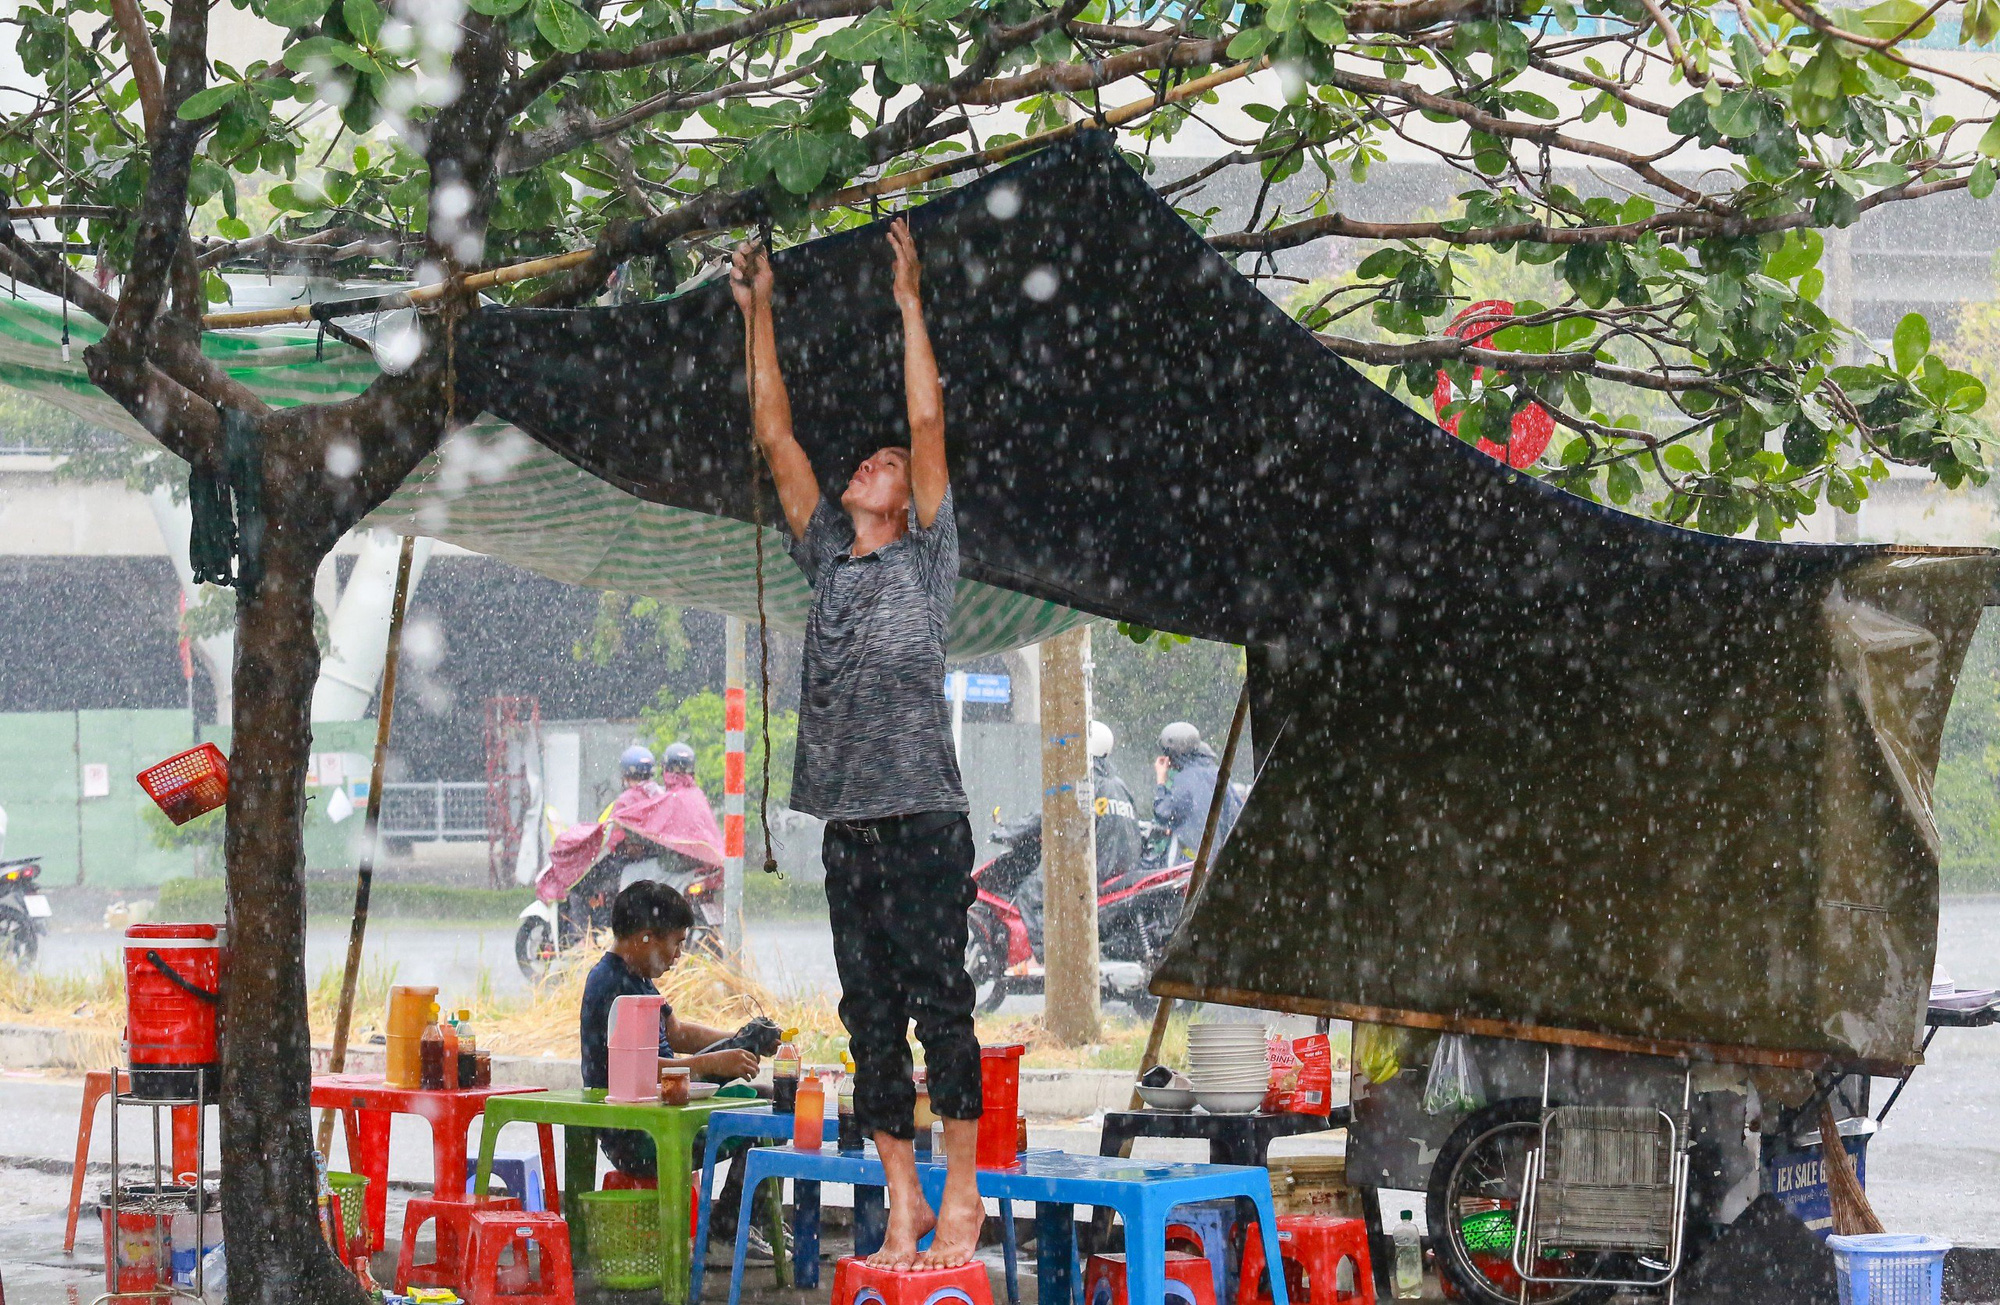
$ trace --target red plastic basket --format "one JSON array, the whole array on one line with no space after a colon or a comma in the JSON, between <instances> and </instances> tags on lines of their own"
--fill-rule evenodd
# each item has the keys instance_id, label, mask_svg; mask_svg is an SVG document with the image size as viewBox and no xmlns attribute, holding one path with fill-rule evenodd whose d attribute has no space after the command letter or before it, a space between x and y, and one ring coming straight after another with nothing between
<instances>
[{"instance_id":1,"label":"red plastic basket","mask_svg":"<svg viewBox=\"0 0 2000 1305\"><path fill-rule=\"evenodd\" d=\"M225 755L213 743L206 743L158 763L137 774L137 782L176 826L225 804L228 794L228 769Z\"/></svg>"}]
</instances>

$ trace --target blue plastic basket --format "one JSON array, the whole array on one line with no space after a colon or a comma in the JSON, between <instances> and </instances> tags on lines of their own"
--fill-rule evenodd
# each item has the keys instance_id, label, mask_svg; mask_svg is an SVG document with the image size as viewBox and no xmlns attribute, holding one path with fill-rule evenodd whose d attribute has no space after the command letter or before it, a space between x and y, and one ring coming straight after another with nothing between
<instances>
[{"instance_id":1,"label":"blue plastic basket","mask_svg":"<svg viewBox=\"0 0 2000 1305\"><path fill-rule=\"evenodd\" d=\"M1872 1234L1852 1236L1830 1235L1826 1243L1834 1252L1841 1305L1941 1305L1944 1257L1953 1244L1939 1237L1907 1234Z\"/></svg>"}]
</instances>

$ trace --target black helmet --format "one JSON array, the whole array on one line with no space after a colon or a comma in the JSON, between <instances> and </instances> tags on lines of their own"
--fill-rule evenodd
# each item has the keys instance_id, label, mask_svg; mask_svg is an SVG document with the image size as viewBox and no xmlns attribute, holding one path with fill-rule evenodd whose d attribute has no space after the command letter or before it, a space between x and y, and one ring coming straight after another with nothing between
<instances>
[{"instance_id":1,"label":"black helmet","mask_svg":"<svg viewBox=\"0 0 2000 1305\"><path fill-rule=\"evenodd\" d=\"M664 770L669 773L694 774L696 762L696 754L692 747L684 742L676 741L665 749L662 760Z\"/></svg>"},{"instance_id":2,"label":"black helmet","mask_svg":"<svg viewBox=\"0 0 2000 1305\"><path fill-rule=\"evenodd\" d=\"M1199 752L1204 744L1196 725L1183 721L1176 721L1163 728L1158 738L1159 751L1171 760L1177 760L1185 756Z\"/></svg>"}]
</instances>

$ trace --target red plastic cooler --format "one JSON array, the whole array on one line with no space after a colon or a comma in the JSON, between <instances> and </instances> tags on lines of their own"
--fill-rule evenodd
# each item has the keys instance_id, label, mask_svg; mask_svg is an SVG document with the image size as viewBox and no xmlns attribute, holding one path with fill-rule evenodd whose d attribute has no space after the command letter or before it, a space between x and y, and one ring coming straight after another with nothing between
<instances>
[{"instance_id":1,"label":"red plastic cooler","mask_svg":"<svg viewBox=\"0 0 2000 1305\"><path fill-rule=\"evenodd\" d=\"M128 1004L127 1033L132 1092L140 1098L169 1099L189 1097L195 1089L194 1071L200 1071L201 1091L212 1101L219 1085L220 995L225 962L223 932L214 924L137 924L126 930L125 965Z\"/></svg>"}]
</instances>

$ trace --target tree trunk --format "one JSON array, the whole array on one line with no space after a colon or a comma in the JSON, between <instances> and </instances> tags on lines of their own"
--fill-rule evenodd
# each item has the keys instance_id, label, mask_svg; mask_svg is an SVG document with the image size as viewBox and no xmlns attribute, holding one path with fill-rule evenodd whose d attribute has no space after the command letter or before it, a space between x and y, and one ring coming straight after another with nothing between
<instances>
[{"instance_id":1,"label":"tree trunk","mask_svg":"<svg viewBox=\"0 0 2000 1305\"><path fill-rule=\"evenodd\" d=\"M314 1145L309 1119L310 1041L304 961L305 919L303 848L304 783L310 742L308 711L319 662L312 621L313 580L318 558L298 535L280 528L268 537L262 586L239 603L233 740L226 840L233 962L224 1012L227 1023L222 1080L222 1197L230 1305L361 1305L364 1294L322 1240L317 1223Z\"/></svg>"}]
</instances>

